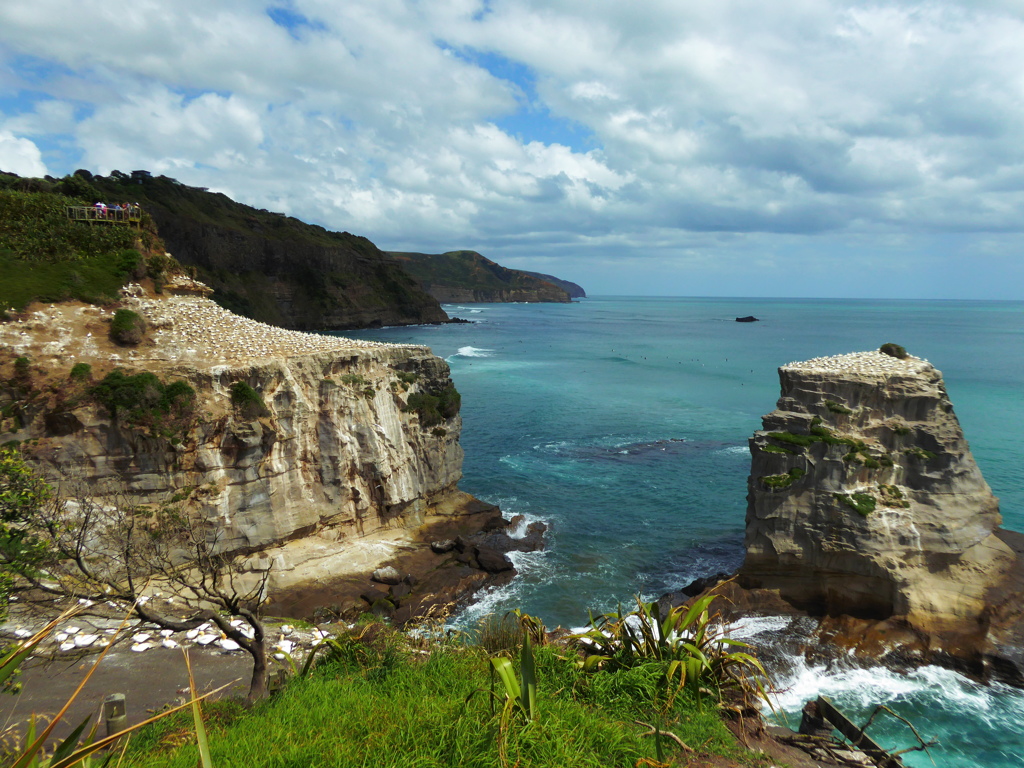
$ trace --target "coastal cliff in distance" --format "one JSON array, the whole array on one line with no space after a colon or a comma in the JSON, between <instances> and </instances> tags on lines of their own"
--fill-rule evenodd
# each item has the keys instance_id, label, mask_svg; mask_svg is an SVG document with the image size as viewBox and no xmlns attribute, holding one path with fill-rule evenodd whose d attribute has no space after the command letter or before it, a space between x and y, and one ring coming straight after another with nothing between
<instances>
[{"instance_id":1,"label":"coastal cliff in distance","mask_svg":"<svg viewBox=\"0 0 1024 768\"><path fill-rule=\"evenodd\" d=\"M21 179L4 173L0 185L77 198L77 203L62 197L56 204L91 204L97 201L138 203L155 224L161 239L181 264L196 269L197 277L214 289L214 300L235 313L276 326L302 330L334 330L444 322L450 320L437 301L425 293L412 278L366 238L305 223L293 217L247 206L218 193L186 185L168 177L137 170L130 175L115 170L106 178L81 170L63 180Z\"/></svg>"},{"instance_id":2,"label":"coastal cliff in distance","mask_svg":"<svg viewBox=\"0 0 1024 768\"><path fill-rule=\"evenodd\" d=\"M446 363L424 347L368 342L274 328L227 312L207 298L207 287L181 276L171 278L159 296L134 283L126 287L122 304L145 319L146 335L136 346L117 346L110 340L111 310L75 302L40 307L0 322L0 426L6 442L14 441L44 473L89 498L129 498L136 504L175 503L208 524L221 551L248 553L251 572L270 571L269 593L283 616L295 605L281 606L281 595L303 595L306 616L316 603L366 611L359 598L375 568L411 552L418 558L420 581L454 599L485 583L492 572L511 578L513 565L500 553L431 553L429 541L503 528L499 510L458 490L461 467L459 400ZM402 597L404 602L425 596L423 591Z\"/></svg>"},{"instance_id":3,"label":"coastal cliff in distance","mask_svg":"<svg viewBox=\"0 0 1024 768\"><path fill-rule=\"evenodd\" d=\"M573 282L556 277L548 274L524 270L520 270L525 274L551 283L561 288L567 292L571 298L586 298L587 295L583 287Z\"/></svg>"},{"instance_id":4,"label":"coastal cliff in distance","mask_svg":"<svg viewBox=\"0 0 1024 768\"><path fill-rule=\"evenodd\" d=\"M475 252L463 250L436 254L393 252L389 253L418 283L428 293L441 303L538 302L552 302L565 303L571 301L569 291L546 280L522 271L505 268Z\"/></svg>"},{"instance_id":5,"label":"coastal cliff in distance","mask_svg":"<svg viewBox=\"0 0 1024 768\"><path fill-rule=\"evenodd\" d=\"M831 617L833 638L878 654L900 651L923 660L953 660L981 677L992 674L1022 685L1020 591L1022 535L1000 530L999 506L975 463L946 392L940 372L923 359L865 352L788 364L779 369L782 393L776 408L750 440L752 457L746 529L746 557L738 578L743 588L772 590L789 603L817 616Z\"/></svg>"}]
</instances>

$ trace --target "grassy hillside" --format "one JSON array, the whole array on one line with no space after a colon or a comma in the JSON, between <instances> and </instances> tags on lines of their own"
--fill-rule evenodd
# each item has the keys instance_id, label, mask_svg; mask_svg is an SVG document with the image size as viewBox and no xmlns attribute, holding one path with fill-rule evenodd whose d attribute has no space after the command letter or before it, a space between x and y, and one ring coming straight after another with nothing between
<instances>
[{"instance_id":1,"label":"grassy hillside","mask_svg":"<svg viewBox=\"0 0 1024 768\"><path fill-rule=\"evenodd\" d=\"M370 765L380 768L445 767L602 768L606 766L709 765L708 756L718 756L714 765L767 765L744 753L721 721L714 696L701 701L685 690L665 696L662 665L652 663L614 672L581 672L578 655L566 648L542 645L531 654L536 680L536 697L529 705L507 698L502 682L489 672L493 656L520 657L517 640L504 649L425 640L417 648L385 625L368 624L341 635L309 676L291 681L280 694L247 712L231 702L214 706L209 713L211 762L215 766L353 768ZM151 768L194 768L198 757L190 716L185 713L145 731L130 745L127 765ZM651 722L673 735L653 737ZM522 662L512 675L522 675ZM684 753L680 741L693 751Z\"/></svg>"},{"instance_id":2,"label":"grassy hillside","mask_svg":"<svg viewBox=\"0 0 1024 768\"><path fill-rule=\"evenodd\" d=\"M333 232L286 215L241 204L220 193L185 185L168 177L136 172L132 176L116 171L105 177L87 176L81 170L76 173L105 199L138 202L153 218L169 251L184 265L196 267L199 278L216 290L213 298L227 308L254 319L285 327L307 330L337 329L447 321L447 316L410 276L367 239L345 232Z\"/></svg>"},{"instance_id":3,"label":"grassy hillside","mask_svg":"<svg viewBox=\"0 0 1024 768\"><path fill-rule=\"evenodd\" d=\"M68 220L65 210L68 205L91 205L87 190L74 183L21 178L0 172L0 275L0 309L21 309L34 300L51 302L72 299L101 303L114 302L118 290L127 280L140 277L147 271L143 255L163 248L148 222L140 229L115 225L94 225Z\"/></svg>"},{"instance_id":4,"label":"grassy hillside","mask_svg":"<svg viewBox=\"0 0 1024 768\"><path fill-rule=\"evenodd\" d=\"M560 287L521 271L505 268L474 251L462 250L436 254L428 254L409 252L392 252L392 256L433 296L440 301L479 302L528 301L539 302L566 302L570 300L568 293Z\"/></svg>"}]
</instances>

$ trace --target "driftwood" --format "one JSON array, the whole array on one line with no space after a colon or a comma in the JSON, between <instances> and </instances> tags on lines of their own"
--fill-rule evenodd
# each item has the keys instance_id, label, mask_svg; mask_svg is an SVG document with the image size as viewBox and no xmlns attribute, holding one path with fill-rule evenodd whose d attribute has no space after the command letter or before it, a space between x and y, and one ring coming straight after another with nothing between
<instances>
[{"instance_id":1,"label":"driftwood","mask_svg":"<svg viewBox=\"0 0 1024 768\"><path fill-rule=\"evenodd\" d=\"M904 765L899 755L914 751L926 751L937 742L933 741L926 742L910 722L884 705L877 706L863 726L857 726L826 697L820 696L815 700L809 701L804 711L805 715L800 734L783 738L786 742L805 750L821 750L835 760L852 765L863 764L849 757L850 747L836 742L820 728L821 724L833 727L850 740L852 748L865 754L880 768L900 768ZM896 751L885 750L866 734L866 730L874 721L876 716L883 711L907 725L920 743L916 746Z\"/></svg>"}]
</instances>

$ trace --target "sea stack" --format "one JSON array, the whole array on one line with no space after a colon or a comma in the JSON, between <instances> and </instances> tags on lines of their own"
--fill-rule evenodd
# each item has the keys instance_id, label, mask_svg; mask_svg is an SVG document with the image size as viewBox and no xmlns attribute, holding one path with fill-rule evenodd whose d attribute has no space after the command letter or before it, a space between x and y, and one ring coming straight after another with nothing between
<instances>
[{"instance_id":1,"label":"sea stack","mask_svg":"<svg viewBox=\"0 0 1024 768\"><path fill-rule=\"evenodd\" d=\"M750 441L752 460L746 521L746 555L739 579L746 588L775 590L786 601L818 616L864 619L904 632L903 643L914 637L920 651L981 660L1002 644L999 636L1016 600L1007 601L1005 588L1017 570L1016 535L998 530L1001 520L998 504L975 462L949 400L941 373L925 360L871 351L791 363L780 368L781 398Z\"/></svg>"}]
</instances>

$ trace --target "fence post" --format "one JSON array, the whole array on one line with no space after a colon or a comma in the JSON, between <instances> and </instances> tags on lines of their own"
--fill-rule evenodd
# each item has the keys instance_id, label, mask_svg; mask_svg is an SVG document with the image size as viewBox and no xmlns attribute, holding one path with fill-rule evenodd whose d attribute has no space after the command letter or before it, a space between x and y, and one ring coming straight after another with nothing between
<instances>
[{"instance_id":1,"label":"fence post","mask_svg":"<svg viewBox=\"0 0 1024 768\"><path fill-rule=\"evenodd\" d=\"M127 728L126 703L126 698L124 693L116 693L108 696L103 700L102 713L105 722L106 732L108 736L123 730Z\"/></svg>"}]
</instances>

